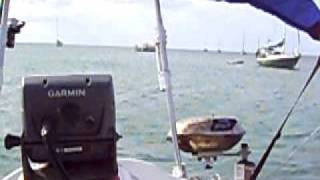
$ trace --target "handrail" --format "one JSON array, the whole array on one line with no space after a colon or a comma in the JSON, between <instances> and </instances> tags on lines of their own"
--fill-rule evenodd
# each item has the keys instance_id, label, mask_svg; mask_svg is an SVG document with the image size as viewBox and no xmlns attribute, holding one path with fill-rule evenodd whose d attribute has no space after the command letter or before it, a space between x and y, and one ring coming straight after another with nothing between
<instances>
[{"instance_id":1,"label":"handrail","mask_svg":"<svg viewBox=\"0 0 320 180\"><path fill-rule=\"evenodd\" d=\"M174 169L173 175L178 178L182 178L186 176L185 170L183 166L179 148L178 145L176 125L175 107L173 99L171 79L171 74L169 68L167 55L166 44L167 43L166 38L167 38L165 29L163 23L161 13L160 0L155 0L156 12L157 24L157 28L158 32L156 46L156 55L158 66L159 80L160 90L166 91L167 99L167 107L170 124L171 131L172 135L172 140L174 148L175 154L176 167Z\"/></svg>"},{"instance_id":2,"label":"handrail","mask_svg":"<svg viewBox=\"0 0 320 180\"><path fill-rule=\"evenodd\" d=\"M1 19L0 36L0 90L1 92L3 81L4 72L3 65L4 67L5 52L6 48L7 34L7 28L8 16L9 10L10 0L4 0L4 3L2 9L3 9Z\"/></svg>"}]
</instances>

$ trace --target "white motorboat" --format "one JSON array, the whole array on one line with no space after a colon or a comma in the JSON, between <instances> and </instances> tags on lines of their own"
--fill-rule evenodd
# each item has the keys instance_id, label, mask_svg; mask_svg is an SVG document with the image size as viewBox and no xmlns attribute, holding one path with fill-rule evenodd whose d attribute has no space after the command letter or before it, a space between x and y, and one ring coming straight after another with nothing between
<instances>
[{"instance_id":1,"label":"white motorboat","mask_svg":"<svg viewBox=\"0 0 320 180\"><path fill-rule=\"evenodd\" d=\"M227 63L229 65L241 65L245 63L243 59L231 59L233 60L228 60Z\"/></svg>"}]
</instances>

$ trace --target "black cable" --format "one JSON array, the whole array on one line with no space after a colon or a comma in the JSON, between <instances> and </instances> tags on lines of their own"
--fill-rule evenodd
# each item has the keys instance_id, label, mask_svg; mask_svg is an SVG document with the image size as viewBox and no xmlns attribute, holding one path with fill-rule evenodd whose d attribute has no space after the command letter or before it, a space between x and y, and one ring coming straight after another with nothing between
<instances>
[{"instance_id":1,"label":"black cable","mask_svg":"<svg viewBox=\"0 0 320 180\"><path fill-rule=\"evenodd\" d=\"M55 150L56 145L55 144L56 138L55 140L56 132L55 126L51 123L53 123L52 120L46 120L41 130L41 134L43 138L44 142L47 146L48 150L48 154L49 162L51 162L52 163L54 168L58 170L62 179L63 180L70 180L70 178L63 164L60 159Z\"/></svg>"},{"instance_id":2,"label":"black cable","mask_svg":"<svg viewBox=\"0 0 320 180\"><path fill-rule=\"evenodd\" d=\"M300 93L290 110L286 116L280 127L276 133L268 147L260 160L253 174L250 179L251 180L256 180L263 167L273 148L277 140L281 137L282 131L292 113L299 101L302 96L309 85L311 81L317 72L320 66L320 55L317 62L317 63L314 68L307 81L304 86L300 92Z\"/></svg>"}]
</instances>

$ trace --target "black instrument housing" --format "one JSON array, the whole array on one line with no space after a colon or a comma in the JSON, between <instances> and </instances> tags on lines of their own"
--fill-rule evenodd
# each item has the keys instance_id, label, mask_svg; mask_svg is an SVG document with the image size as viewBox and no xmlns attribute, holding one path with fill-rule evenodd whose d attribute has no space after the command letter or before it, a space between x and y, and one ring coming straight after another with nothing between
<instances>
[{"instance_id":1,"label":"black instrument housing","mask_svg":"<svg viewBox=\"0 0 320 180\"><path fill-rule=\"evenodd\" d=\"M68 76L33 76L24 78L23 83L23 129L22 142L28 157L35 162L48 162L48 148L44 142L43 136L46 127L49 123L54 134L54 147L57 154L60 158L62 162L72 162L109 161L116 169L116 143L120 136L116 133L115 112L114 95L112 79L111 75L70 75Z\"/></svg>"}]
</instances>

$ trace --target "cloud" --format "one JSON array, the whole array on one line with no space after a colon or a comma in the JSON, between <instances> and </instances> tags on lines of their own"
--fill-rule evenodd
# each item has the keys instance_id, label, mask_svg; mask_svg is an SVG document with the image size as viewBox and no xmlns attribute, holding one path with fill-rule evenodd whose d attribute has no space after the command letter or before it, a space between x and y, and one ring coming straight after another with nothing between
<instances>
[{"instance_id":1,"label":"cloud","mask_svg":"<svg viewBox=\"0 0 320 180\"><path fill-rule=\"evenodd\" d=\"M10 15L27 21L27 24L23 30L22 34L18 36L18 41L29 42L55 42L56 36L56 19L58 19L58 27L59 35L65 43L82 44L117 45L123 45L132 46L137 43L149 42L154 40L156 23L155 19L154 0L96 0L92 1L84 0L16 0L12 1ZM263 43L268 39L277 40L282 37L285 25L281 21L274 17L256 9L248 5L230 4L222 2L218 3L206 0L166 0L161 2L164 21L168 36L168 46L179 48L204 48L215 49L219 47L231 50L239 51L242 43L242 35L246 34L246 47L251 51L256 51L258 39ZM312 52L316 52L320 47L306 35L303 35L303 46L305 50ZM288 39L295 39L296 31L288 26ZM296 43L292 40L288 46L290 50L295 47Z\"/></svg>"},{"instance_id":2,"label":"cloud","mask_svg":"<svg viewBox=\"0 0 320 180\"><path fill-rule=\"evenodd\" d=\"M16 2L12 3L12 9L9 16L14 16L27 21L27 24L20 38L24 41L49 41L53 42L55 39L56 19L58 19L59 25L59 31L62 38L71 43L94 44L101 44L102 42L120 44L131 44L138 39L136 38L132 38L136 32L143 34L150 34L155 26L153 19L154 12L150 9L146 8L143 3L132 4L132 1L116 1L96 0L92 3L86 0L69 0L68 2L60 1L58 2L65 2L63 6L55 1L47 0L40 1L30 0L25 1L21 0ZM148 29L144 28L146 27L151 27Z\"/></svg>"}]
</instances>

